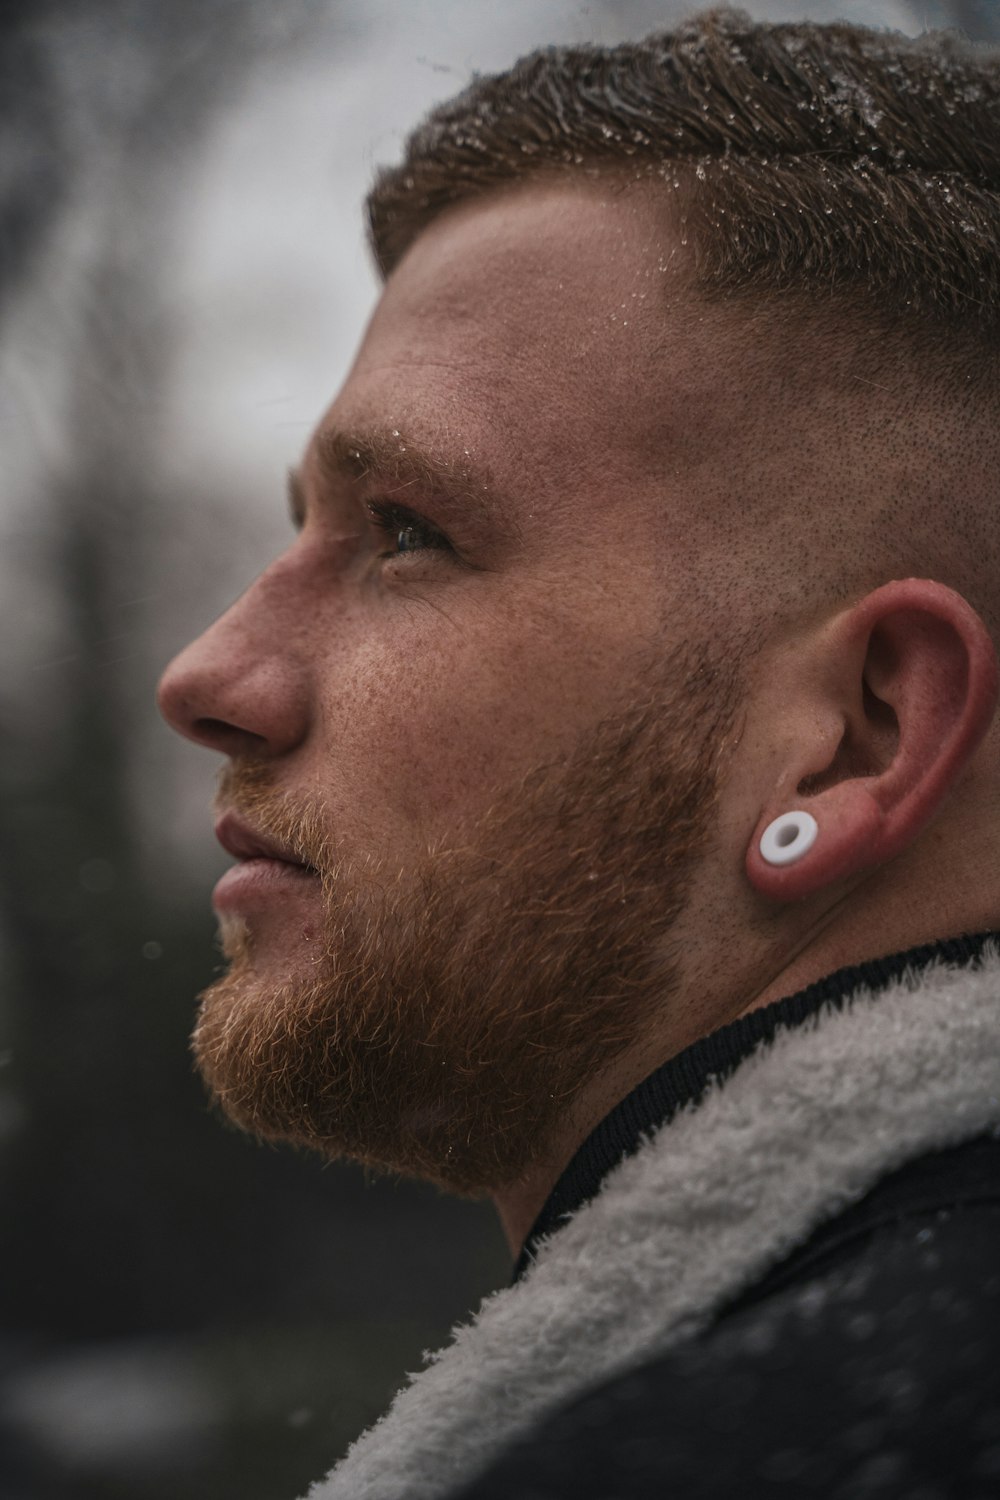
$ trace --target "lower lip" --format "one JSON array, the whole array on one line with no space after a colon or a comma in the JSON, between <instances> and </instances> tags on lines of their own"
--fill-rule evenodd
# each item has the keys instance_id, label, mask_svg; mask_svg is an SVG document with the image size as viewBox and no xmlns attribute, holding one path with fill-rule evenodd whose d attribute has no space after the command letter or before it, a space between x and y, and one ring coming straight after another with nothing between
<instances>
[{"instance_id":1,"label":"lower lip","mask_svg":"<svg viewBox=\"0 0 1000 1500\"><path fill-rule=\"evenodd\" d=\"M276 859L257 858L243 861L229 869L215 885L212 896L212 905L218 911L233 909L240 910L304 889L318 881L318 875L311 870Z\"/></svg>"}]
</instances>

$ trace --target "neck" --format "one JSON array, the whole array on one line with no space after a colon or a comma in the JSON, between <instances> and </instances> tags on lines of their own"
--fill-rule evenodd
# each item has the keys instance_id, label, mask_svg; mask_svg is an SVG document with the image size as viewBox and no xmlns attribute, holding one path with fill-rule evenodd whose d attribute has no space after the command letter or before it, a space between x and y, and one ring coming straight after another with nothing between
<instances>
[{"instance_id":1,"label":"neck","mask_svg":"<svg viewBox=\"0 0 1000 1500\"><path fill-rule=\"evenodd\" d=\"M606 1115L651 1073L694 1042L743 1015L798 992L842 968L963 933L1000 929L1000 898L993 882L983 881L978 899L966 897L959 913L949 914L941 895L949 890L948 870L942 867L935 891L924 886L922 898L911 889L905 900L898 899L899 885L895 882L892 902L885 899L890 874L881 870L803 933L796 947L784 949L780 963L746 981L745 951L739 988L723 996L718 993L719 974L708 977L719 952L733 951L730 941L713 944L711 965L693 964L683 993L669 1006L669 1030L629 1051L577 1097L563 1128L520 1180L492 1196L512 1255L516 1260L528 1234L555 1185L581 1145ZM747 951L754 946L748 938L742 945ZM715 991L708 1006L704 997Z\"/></svg>"}]
</instances>

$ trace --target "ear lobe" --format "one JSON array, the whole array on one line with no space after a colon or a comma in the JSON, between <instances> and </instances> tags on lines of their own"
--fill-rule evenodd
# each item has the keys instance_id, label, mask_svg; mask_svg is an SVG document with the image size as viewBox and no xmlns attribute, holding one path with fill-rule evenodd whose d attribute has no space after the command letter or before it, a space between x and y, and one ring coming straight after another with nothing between
<instances>
[{"instance_id":1,"label":"ear lobe","mask_svg":"<svg viewBox=\"0 0 1000 1500\"><path fill-rule=\"evenodd\" d=\"M746 875L759 894L777 900L796 900L888 861L914 841L930 821L972 757L994 717L1000 685L996 649L980 617L960 595L935 581L911 579L883 585L831 624L823 650L834 655L825 682L840 684L839 690L827 687L825 701L815 703L825 721L837 713L846 728L835 754L823 771L805 776L794 766L787 769L800 778L791 803L767 808L755 830L746 857ZM819 825L815 842L796 862L771 865L761 852L761 838L773 819L796 808L809 812ZM800 767L815 765L816 744L796 745ZM829 693L840 691L843 701L834 703Z\"/></svg>"},{"instance_id":2,"label":"ear lobe","mask_svg":"<svg viewBox=\"0 0 1000 1500\"><path fill-rule=\"evenodd\" d=\"M817 822L818 830L812 847L792 864L773 865L766 859L761 847L764 834L778 812L765 814L756 828L746 855L746 873L751 883L760 894L774 900L785 901L800 899L853 874L881 862L878 852L884 823L878 803L859 777L832 787L813 797L797 798L794 809L807 810Z\"/></svg>"}]
</instances>

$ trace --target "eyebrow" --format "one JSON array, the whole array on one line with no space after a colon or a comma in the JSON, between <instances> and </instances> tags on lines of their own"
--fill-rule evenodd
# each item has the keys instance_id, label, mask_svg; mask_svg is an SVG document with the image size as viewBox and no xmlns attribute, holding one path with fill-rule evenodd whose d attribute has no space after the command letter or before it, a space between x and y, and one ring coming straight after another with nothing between
<instances>
[{"instance_id":1,"label":"eyebrow","mask_svg":"<svg viewBox=\"0 0 1000 1500\"><path fill-rule=\"evenodd\" d=\"M430 490L453 511L476 518L493 519L501 507L494 478L487 465L470 463L467 451L460 457L446 457L410 441L401 430L372 426L354 432L331 428L319 431L313 445L317 468L324 481L334 489L353 489L373 481L384 485L392 498L411 487L423 492ZM301 468L290 468L288 475L288 497L290 516L297 531L303 529L306 513L305 486Z\"/></svg>"}]
</instances>

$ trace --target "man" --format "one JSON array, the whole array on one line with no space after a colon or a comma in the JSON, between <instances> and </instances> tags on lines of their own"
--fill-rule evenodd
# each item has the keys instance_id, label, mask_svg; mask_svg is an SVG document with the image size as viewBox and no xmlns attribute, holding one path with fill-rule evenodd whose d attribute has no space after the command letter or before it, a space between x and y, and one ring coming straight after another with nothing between
<instances>
[{"instance_id":1,"label":"man","mask_svg":"<svg viewBox=\"0 0 1000 1500\"><path fill-rule=\"evenodd\" d=\"M247 1130L494 1200L516 1261L513 1285L493 1295L311 1495L329 1497L770 1495L984 1497L1000 1490L1000 1407L994 1378L1000 1316L1000 728L997 711L1000 91L996 56L940 34L915 41L845 25L759 25L717 9L637 45L543 51L434 111L370 195L371 238L386 286L345 385L315 431L290 490L298 537L226 614L171 664L160 686L161 710L179 732L225 755L219 838L242 861L214 893L229 970L203 993L193 1047L214 1099Z\"/></svg>"}]
</instances>

